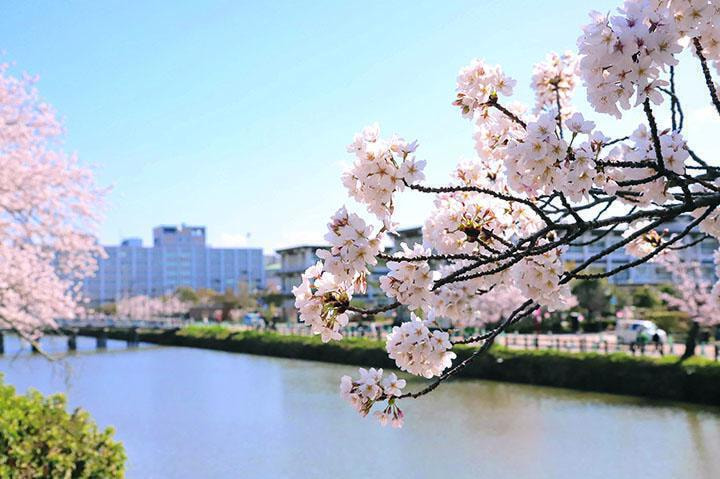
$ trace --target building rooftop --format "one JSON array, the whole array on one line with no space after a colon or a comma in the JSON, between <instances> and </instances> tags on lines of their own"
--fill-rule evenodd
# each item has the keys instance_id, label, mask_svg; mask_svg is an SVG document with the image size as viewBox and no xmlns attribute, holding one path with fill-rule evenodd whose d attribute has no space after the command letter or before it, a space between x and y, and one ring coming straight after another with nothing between
<instances>
[{"instance_id":1,"label":"building rooftop","mask_svg":"<svg viewBox=\"0 0 720 479\"><path fill-rule=\"evenodd\" d=\"M327 245L298 245L279 249L276 250L276 253L280 254L286 252L291 252L294 250L313 249L311 250L322 249L327 249L331 246Z\"/></svg>"}]
</instances>

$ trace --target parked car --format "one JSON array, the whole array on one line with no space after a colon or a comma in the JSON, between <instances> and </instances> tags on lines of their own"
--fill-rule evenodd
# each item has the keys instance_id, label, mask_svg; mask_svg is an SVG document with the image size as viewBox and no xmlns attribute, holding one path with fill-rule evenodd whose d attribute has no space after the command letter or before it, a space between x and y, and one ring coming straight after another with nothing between
<instances>
[{"instance_id":1,"label":"parked car","mask_svg":"<svg viewBox=\"0 0 720 479\"><path fill-rule=\"evenodd\" d=\"M247 313L242 320L245 325L256 327L265 327L265 321L262 316L258 313Z\"/></svg>"},{"instance_id":2,"label":"parked car","mask_svg":"<svg viewBox=\"0 0 720 479\"><path fill-rule=\"evenodd\" d=\"M657 327L657 325L651 321L647 320L623 319L616 322L615 332L618 343L623 344L632 344L637 343L640 335L645 336L648 342L652 342L653 338L657 336L659 343L664 344L667 342L667 333L663 330Z\"/></svg>"}]
</instances>

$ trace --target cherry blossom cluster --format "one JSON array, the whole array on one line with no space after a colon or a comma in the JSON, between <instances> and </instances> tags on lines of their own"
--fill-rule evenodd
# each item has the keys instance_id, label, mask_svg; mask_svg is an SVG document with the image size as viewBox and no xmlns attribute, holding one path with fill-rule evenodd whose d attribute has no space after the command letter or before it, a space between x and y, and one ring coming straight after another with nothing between
<instances>
[{"instance_id":1,"label":"cherry blossom cluster","mask_svg":"<svg viewBox=\"0 0 720 479\"><path fill-rule=\"evenodd\" d=\"M410 321L405 322L400 326L394 326L391 334L387 337L386 348L390 358L394 359L399 368L412 374L430 378L434 376L440 376L444 370L452 365L452 360L456 358L456 354L450 350L452 346L448 333L440 330L431 331L428 327L434 321L421 319L412 312Z\"/></svg>"},{"instance_id":2,"label":"cherry blossom cluster","mask_svg":"<svg viewBox=\"0 0 720 479\"><path fill-rule=\"evenodd\" d=\"M699 38L702 43L704 56L714 62L715 67L720 73L720 29L720 4L715 0L653 0L659 9L666 7L669 12L668 16L673 22L679 36L681 45L686 45L688 38Z\"/></svg>"},{"instance_id":3,"label":"cherry blossom cluster","mask_svg":"<svg viewBox=\"0 0 720 479\"><path fill-rule=\"evenodd\" d=\"M295 305L300 314L300 320L310 325L314 334L319 334L324 342L342 338L340 331L347 324L349 319L346 313L354 292L361 294L366 293L368 268L377 264L377 254L380 253L383 227L377 234L373 234L374 229L356 214L350 213L343 207L331 218L325 238L330 244L330 248L317 250L316 255L322 260L306 270L302 276L302 283L292 289L295 299Z\"/></svg>"},{"instance_id":4,"label":"cherry blossom cluster","mask_svg":"<svg viewBox=\"0 0 720 479\"><path fill-rule=\"evenodd\" d=\"M562 255L562 248L556 248L539 255L525 258L512 269L514 282L521 292L523 296L534 300L545 307L550 311L566 309L572 298L569 286L560 282L563 271Z\"/></svg>"},{"instance_id":5,"label":"cherry blossom cluster","mask_svg":"<svg viewBox=\"0 0 720 479\"><path fill-rule=\"evenodd\" d=\"M716 210L712 211L700 222L699 229L703 232L712 236L717 239L720 239L720 211ZM720 177L706 186L698 185L693 185L693 190L700 193L712 193L712 187L716 190L720 190ZM691 212L691 215L697 219L706 213L708 208L699 208Z\"/></svg>"},{"instance_id":6,"label":"cherry blossom cluster","mask_svg":"<svg viewBox=\"0 0 720 479\"><path fill-rule=\"evenodd\" d=\"M471 118L476 110L501 96L511 96L516 82L515 80L505 75L499 65L493 66L486 64L484 60L474 59L470 64L459 72L457 80L457 96L454 104L460 108L463 116Z\"/></svg>"},{"instance_id":7,"label":"cherry blossom cluster","mask_svg":"<svg viewBox=\"0 0 720 479\"><path fill-rule=\"evenodd\" d=\"M523 235L536 231L541 225L539 218L527 205L520 203L510 203L489 194L472 191L461 191L436 195L434 205L425 222L423 230L424 242L440 254L477 253L486 253L492 248L497 248L516 235ZM496 160L467 161L460 163L452 176L463 186L479 187L498 193L511 193L505 183L505 176L502 164Z\"/></svg>"},{"instance_id":8,"label":"cherry blossom cluster","mask_svg":"<svg viewBox=\"0 0 720 479\"><path fill-rule=\"evenodd\" d=\"M662 235L655 230L651 229L642 233L631 241L625 246L625 252L629 255L637 258L641 258L651 253L661 246L663 242ZM630 225L623 234L623 238L629 238L645 228L650 224L648 221L639 221Z\"/></svg>"},{"instance_id":9,"label":"cherry blossom cluster","mask_svg":"<svg viewBox=\"0 0 720 479\"><path fill-rule=\"evenodd\" d=\"M299 310L300 320L310 326L313 334L319 334L323 342L342 339L341 329L347 325L349 319L346 311L352 297L352 289L339 282L332 273L323 270L323 262L319 262L308 268L302 275L302 281L300 285L294 287L292 291L295 297L295 307Z\"/></svg>"},{"instance_id":10,"label":"cherry blossom cluster","mask_svg":"<svg viewBox=\"0 0 720 479\"><path fill-rule=\"evenodd\" d=\"M648 97L655 104L662 103L662 96L658 88L668 86L668 82L660 78L662 71L677 64L676 55L684 49L680 44L680 34L670 17L670 10L659 2L646 0L627 0L614 16L595 12L591 14L592 22L583 28L584 34L578 41L579 52L582 57L580 64L580 74L587 89L589 102L597 112L610 114L620 118L621 114L619 107L625 110L640 104Z\"/></svg>"},{"instance_id":11,"label":"cherry blossom cluster","mask_svg":"<svg viewBox=\"0 0 720 479\"><path fill-rule=\"evenodd\" d=\"M657 170L657 157L651 135L645 125L640 125L628 139L632 144L624 144L613 149L605 159L608 165L618 162L644 164L648 167L609 167L605 169L606 178L610 183L604 187L609 192L614 192L619 182L625 182L640 181L653 176ZM685 173L685 162L689 156L684 139L680 133L673 131L666 131L659 134L662 156L665 169L680 175ZM663 176L655 180L634 185L623 186L624 190L638 193L632 199L633 204L665 203L671 198L667 193L667 181Z\"/></svg>"},{"instance_id":12,"label":"cherry blossom cluster","mask_svg":"<svg viewBox=\"0 0 720 479\"><path fill-rule=\"evenodd\" d=\"M531 196L556 191L562 192L572 200L577 201L585 198L594 184L596 173L594 161L604 138L600 133L592 136L594 122L586 121L580 113L575 113L565 121L565 125L570 131L574 140L577 135L586 135L588 139L576 148L572 148L569 143L556 133L557 121L554 114L542 113L536 121L529 123L524 137L508 142L506 165L509 185L516 191L524 192Z\"/></svg>"},{"instance_id":13,"label":"cherry blossom cluster","mask_svg":"<svg viewBox=\"0 0 720 479\"><path fill-rule=\"evenodd\" d=\"M506 146L509 141L522 137L525 129L518 123L499 110L488 105L483 105L474 111L475 116L476 130L474 135L475 149L480 159L486 161L495 160L501 165L507 158ZM525 117L526 108L522 103L514 102L507 106L507 110L519 118Z\"/></svg>"},{"instance_id":14,"label":"cherry blossom cluster","mask_svg":"<svg viewBox=\"0 0 720 479\"><path fill-rule=\"evenodd\" d=\"M433 304L434 314L438 317L450 319L454 327L479 327L489 324L495 323L508 316L523 300L521 291L510 283L497 278L508 277L507 273L491 275L441 286L435 293Z\"/></svg>"},{"instance_id":15,"label":"cherry blossom cluster","mask_svg":"<svg viewBox=\"0 0 720 479\"><path fill-rule=\"evenodd\" d=\"M431 285L436 277L431 270L428 261L388 261L386 266L389 270L388 274L380 278L381 289L390 297L396 298L402 304L407 306L412 310L422 309L427 310L432 299ZM431 251L416 243L412 249L402 242L402 252L397 255L403 258L421 258L429 255Z\"/></svg>"},{"instance_id":16,"label":"cherry blossom cluster","mask_svg":"<svg viewBox=\"0 0 720 479\"><path fill-rule=\"evenodd\" d=\"M531 85L535 93L536 102L534 112L537 114L543 111L553 111L557 116L557 106L559 102L561 115L566 119L572 112L571 99L578 80L578 73L579 69L577 55L569 51L561 55L554 52L550 53L544 62L534 65Z\"/></svg>"},{"instance_id":17,"label":"cherry blossom cluster","mask_svg":"<svg viewBox=\"0 0 720 479\"><path fill-rule=\"evenodd\" d=\"M58 277L56 270L52 266L52 260L47 254L32 247L15 247L0 242L0 328L11 327L31 339L37 339L42 333L42 327L55 327L54 318L73 318L76 312L76 302L66 283Z\"/></svg>"},{"instance_id":18,"label":"cherry blossom cluster","mask_svg":"<svg viewBox=\"0 0 720 479\"><path fill-rule=\"evenodd\" d=\"M706 56L717 63L720 58L720 35L718 28L720 17L720 6L713 0L627 0L614 16L592 12L592 23L584 27L584 35L577 41L581 56L580 73L587 88L589 101L596 111L622 117L618 107L626 110L641 103L647 98L657 104L663 100L659 88L667 86L668 82L660 78L662 72L677 64L677 56L688 44L690 38L701 38Z\"/></svg>"},{"instance_id":19,"label":"cherry blossom cluster","mask_svg":"<svg viewBox=\"0 0 720 479\"><path fill-rule=\"evenodd\" d=\"M365 292L365 279L368 264L372 266L377 264L377 256L381 248L381 240L380 235L373 235L373 227L369 225L360 217L356 214L349 214L344 206L332 218L328 226L329 232L324 236L330 245L330 250L318 250L317 254L324 262L324 270L332 274L336 281L344 283L356 283L356 291L361 293Z\"/></svg>"},{"instance_id":20,"label":"cherry blossom cluster","mask_svg":"<svg viewBox=\"0 0 720 479\"><path fill-rule=\"evenodd\" d=\"M441 254L468 253L479 251L487 251L483 247L490 247L506 236L509 216L503 214L497 215L499 201L477 193L452 193L439 195L434 202L434 207L426 220L423 231L425 242Z\"/></svg>"},{"instance_id":21,"label":"cherry blossom cluster","mask_svg":"<svg viewBox=\"0 0 720 479\"><path fill-rule=\"evenodd\" d=\"M389 140L380 139L379 125L367 126L361 133L355 135L353 142L348 146L348 152L354 153L356 158L351 168L343 174L342 181L352 198L367 206L368 211L391 227L388 222L394 210L393 197L394 193L403 190L406 185L418 183L424 179L423 169L425 165L425 161L416 161L413 155L417 146L416 142L409 143L395 135Z\"/></svg>"},{"instance_id":22,"label":"cherry blossom cluster","mask_svg":"<svg viewBox=\"0 0 720 479\"><path fill-rule=\"evenodd\" d=\"M389 423L395 428L400 428L403 424L404 415L397 405L397 400L406 384L405 380L399 379L395 373L391 373L383 378L383 369L370 368L369 370L359 368L360 378L355 381L348 375L342 376L340 386L341 396L347 401L365 418L376 402L387 400L387 405L380 411L375 411L375 416L383 427Z\"/></svg>"}]
</instances>

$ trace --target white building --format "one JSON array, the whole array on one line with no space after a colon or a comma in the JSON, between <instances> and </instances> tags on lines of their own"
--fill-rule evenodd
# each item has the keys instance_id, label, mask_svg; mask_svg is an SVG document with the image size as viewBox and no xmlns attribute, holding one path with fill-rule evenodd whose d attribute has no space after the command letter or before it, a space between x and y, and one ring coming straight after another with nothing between
<instances>
[{"instance_id":1,"label":"white building","mask_svg":"<svg viewBox=\"0 0 720 479\"><path fill-rule=\"evenodd\" d=\"M141 240L136 238L126 239L118 246L104 246L108 258L98 260L99 268L95 276L86 280L83 287L85 294L93 305L115 302L120 298L141 295L157 297L174 292L178 287L185 286L195 289L210 289L220 292L230 289L237 290L239 283L246 283L251 290L264 289L266 282L262 248L212 248L207 245L205 227L184 226L159 226L153 229L153 247L143 246Z\"/></svg>"},{"instance_id":2,"label":"white building","mask_svg":"<svg viewBox=\"0 0 720 479\"><path fill-rule=\"evenodd\" d=\"M606 232L595 232L587 234L572 243L564 254L563 259L568 263L577 265L581 264L606 248L622 240L622 230L615 230L606 234L596 242L589 244L584 244ZM608 282L620 285L628 285L659 284L671 282L672 278L670 273L656 263L648 262L619 272L608 278ZM718 248L718 242L713 238L707 238L698 244L678 251L684 261L695 262L699 263L704 274L708 278L715 278L714 253ZM637 259L626 254L624 248L620 248L590 265L590 269L609 271L633 261ZM663 224L659 233L665 232L665 236L669 237L685 229L692 218L684 216L671 223ZM683 241L688 244L702 236L701 232L695 228Z\"/></svg>"}]
</instances>

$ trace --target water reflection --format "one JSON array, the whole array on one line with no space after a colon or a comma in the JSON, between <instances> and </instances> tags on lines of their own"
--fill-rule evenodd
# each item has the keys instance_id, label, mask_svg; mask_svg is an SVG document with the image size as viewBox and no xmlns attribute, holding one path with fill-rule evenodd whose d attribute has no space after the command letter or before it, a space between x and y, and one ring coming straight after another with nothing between
<instances>
[{"instance_id":1,"label":"water reflection","mask_svg":"<svg viewBox=\"0 0 720 479\"><path fill-rule=\"evenodd\" d=\"M83 405L102 425L114 425L129 454L129 477L260 477L265 478L366 477L543 478L717 477L720 466L720 415L716 409L657 402L644 399L481 381L456 381L419 400L406 402L407 425L402 430L382 429L371 419L361 419L338 397L338 378L355 367L187 349L146 346L128 350L124 342L108 341L108 351L94 354L94 340L85 338L78 341L79 352L63 360L71 370L69 383L57 374L58 367L26 352L14 358L0 359L0 371L21 390L32 386L46 393L64 390L73 405ZM56 338L59 351L65 344Z\"/></svg>"}]
</instances>

